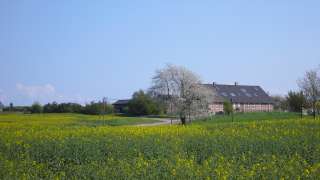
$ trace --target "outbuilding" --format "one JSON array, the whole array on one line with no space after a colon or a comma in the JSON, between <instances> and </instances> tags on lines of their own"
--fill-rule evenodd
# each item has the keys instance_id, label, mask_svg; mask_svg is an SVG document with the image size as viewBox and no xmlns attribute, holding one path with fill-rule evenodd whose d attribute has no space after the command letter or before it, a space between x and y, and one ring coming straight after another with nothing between
<instances>
[{"instance_id":1,"label":"outbuilding","mask_svg":"<svg viewBox=\"0 0 320 180\"><path fill-rule=\"evenodd\" d=\"M114 107L115 112L118 113L126 113L126 108L127 110L128 106L130 100L128 99L124 100L119 100L112 104Z\"/></svg>"}]
</instances>

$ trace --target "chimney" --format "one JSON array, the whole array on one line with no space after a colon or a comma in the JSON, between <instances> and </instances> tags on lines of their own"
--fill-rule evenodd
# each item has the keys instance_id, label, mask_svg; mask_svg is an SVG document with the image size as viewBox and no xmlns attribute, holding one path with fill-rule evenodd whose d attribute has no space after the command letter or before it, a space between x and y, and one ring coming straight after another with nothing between
<instances>
[{"instance_id":1,"label":"chimney","mask_svg":"<svg viewBox=\"0 0 320 180\"><path fill-rule=\"evenodd\" d=\"M214 82L212 84L214 88L216 85L216 83Z\"/></svg>"},{"instance_id":2,"label":"chimney","mask_svg":"<svg viewBox=\"0 0 320 180\"><path fill-rule=\"evenodd\" d=\"M238 82L235 82L234 85L237 86L238 86Z\"/></svg>"}]
</instances>

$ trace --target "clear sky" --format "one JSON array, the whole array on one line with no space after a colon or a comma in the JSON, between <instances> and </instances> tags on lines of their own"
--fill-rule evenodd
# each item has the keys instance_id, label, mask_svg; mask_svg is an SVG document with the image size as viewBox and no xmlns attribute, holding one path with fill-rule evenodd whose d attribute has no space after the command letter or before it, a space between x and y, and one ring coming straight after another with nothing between
<instances>
[{"instance_id":1,"label":"clear sky","mask_svg":"<svg viewBox=\"0 0 320 180\"><path fill-rule=\"evenodd\" d=\"M207 0L192 1L182 0L147 0L143 1L123 0L108 1L92 0L55 0L49 1L37 0L0 0L0 100L6 104L12 102L17 105L25 105L37 101L44 103L51 101L71 101L83 103L106 96L111 100L130 97L134 91L148 88L155 70L162 67L167 63L183 65L201 76L203 81L209 83L213 82L230 84L236 81L242 84L259 85L272 94L284 94L291 89L297 89L296 81L307 70L317 67L320 63L320 0L294 0Z\"/></svg>"}]
</instances>

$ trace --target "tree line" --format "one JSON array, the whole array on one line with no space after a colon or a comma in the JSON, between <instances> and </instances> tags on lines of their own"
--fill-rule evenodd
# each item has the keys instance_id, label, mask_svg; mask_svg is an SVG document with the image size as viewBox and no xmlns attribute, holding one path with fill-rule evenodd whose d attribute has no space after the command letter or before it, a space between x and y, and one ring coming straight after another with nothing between
<instances>
[{"instance_id":1,"label":"tree line","mask_svg":"<svg viewBox=\"0 0 320 180\"><path fill-rule=\"evenodd\" d=\"M54 102L46 104L43 106L39 103L37 102L33 103L31 107L29 107L29 111L32 113L78 113L94 115L105 114L109 114L113 113L113 106L110 104L104 103L101 101L97 102L92 102L83 106L81 104L73 103L60 103Z\"/></svg>"}]
</instances>

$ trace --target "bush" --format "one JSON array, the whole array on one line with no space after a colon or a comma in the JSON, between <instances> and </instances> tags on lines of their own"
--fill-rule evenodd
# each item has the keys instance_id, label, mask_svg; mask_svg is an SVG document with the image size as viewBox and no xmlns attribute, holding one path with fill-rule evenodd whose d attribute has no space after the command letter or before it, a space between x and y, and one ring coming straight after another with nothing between
<instances>
[{"instance_id":1,"label":"bush","mask_svg":"<svg viewBox=\"0 0 320 180\"><path fill-rule=\"evenodd\" d=\"M302 92L296 92L290 91L287 96L286 99L288 103L289 111L292 112L301 112L303 107L307 106L306 105L306 101L305 97Z\"/></svg>"},{"instance_id":2,"label":"bush","mask_svg":"<svg viewBox=\"0 0 320 180\"><path fill-rule=\"evenodd\" d=\"M81 105L76 103L63 103L59 104L56 102L52 102L54 103L49 103L45 105L44 104L43 111L45 113L80 113L94 115L105 114L109 114L113 113L113 106L109 104L105 104L101 102L92 102L89 104L87 104L84 106Z\"/></svg>"},{"instance_id":3,"label":"bush","mask_svg":"<svg viewBox=\"0 0 320 180\"><path fill-rule=\"evenodd\" d=\"M30 109L31 113L41 113L42 111L42 107L40 103L37 102L33 103L33 104Z\"/></svg>"},{"instance_id":4,"label":"bush","mask_svg":"<svg viewBox=\"0 0 320 180\"><path fill-rule=\"evenodd\" d=\"M55 102L51 103L49 103L44 106L43 111L45 113L81 113L83 108L80 104L74 103L63 103L59 104Z\"/></svg>"},{"instance_id":5,"label":"bush","mask_svg":"<svg viewBox=\"0 0 320 180\"><path fill-rule=\"evenodd\" d=\"M156 115L160 114L160 106L152 99L150 95L143 93L145 92L141 90L139 91L134 93L133 97L132 98L129 102L128 108L129 114L134 115L139 115L137 116L144 115Z\"/></svg>"},{"instance_id":6,"label":"bush","mask_svg":"<svg viewBox=\"0 0 320 180\"><path fill-rule=\"evenodd\" d=\"M225 101L223 104L224 112L225 114L230 115L233 111L232 103L229 101Z\"/></svg>"},{"instance_id":7,"label":"bush","mask_svg":"<svg viewBox=\"0 0 320 180\"><path fill-rule=\"evenodd\" d=\"M87 114L94 115L105 114L109 114L113 113L113 106L110 104L105 104L102 102L91 102L90 104L86 104L85 108L84 106L82 112L82 113Z\"/></svg>"}]
</instances>

